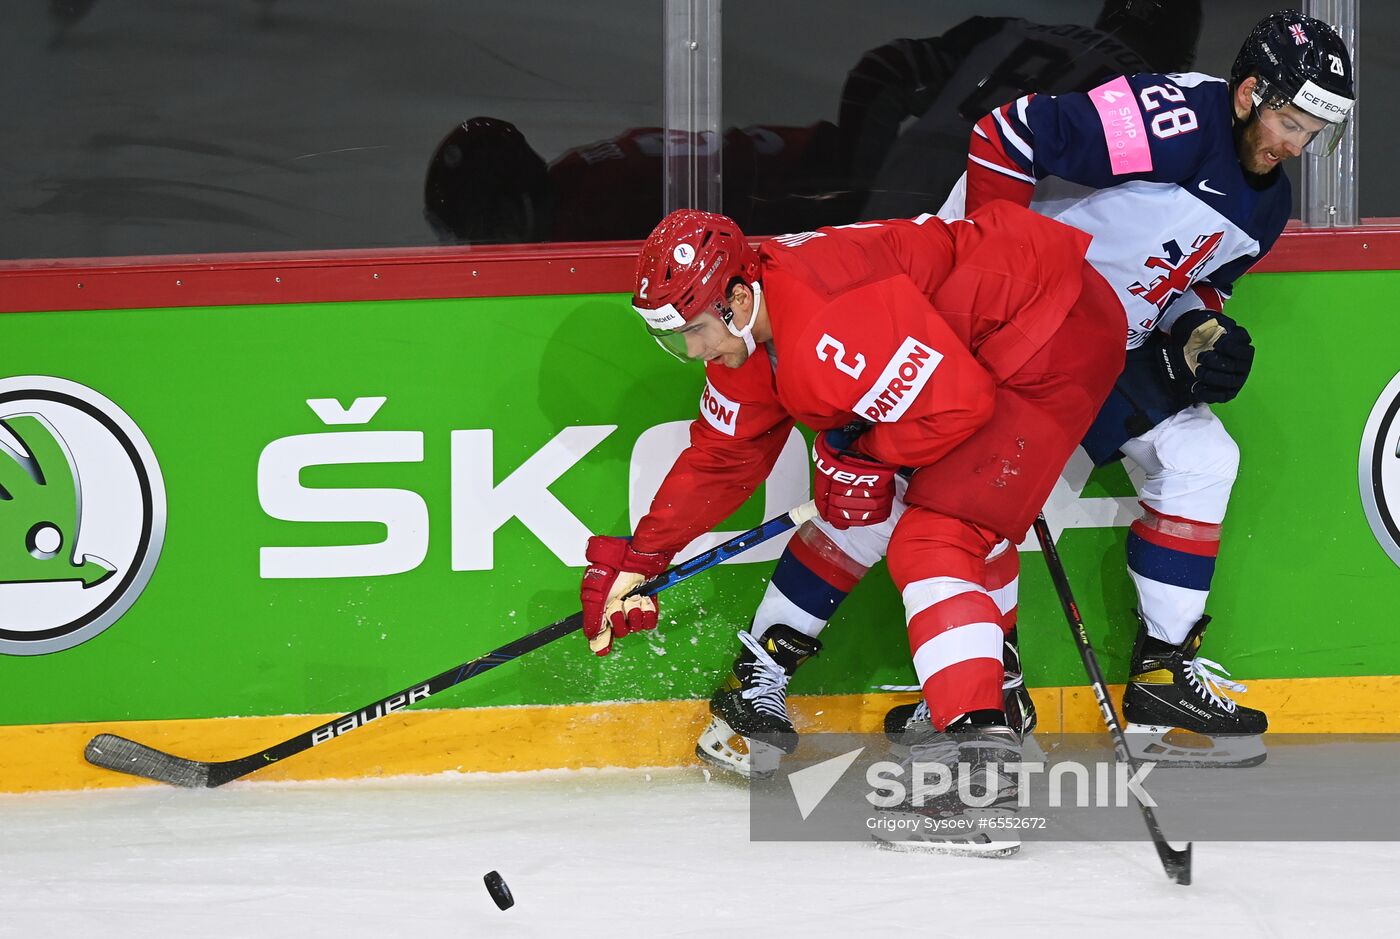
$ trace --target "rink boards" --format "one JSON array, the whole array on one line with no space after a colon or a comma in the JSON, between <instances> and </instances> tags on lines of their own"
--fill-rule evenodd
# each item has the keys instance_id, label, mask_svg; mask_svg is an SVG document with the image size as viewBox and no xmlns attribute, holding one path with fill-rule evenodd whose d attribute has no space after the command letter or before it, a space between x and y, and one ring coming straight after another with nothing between
<instances>
[{"instance_id":1,"label":"rink boards","mask_svg":"<svg viewBox=\"0 0 1400 939\"><path fill-rule=\"evenodd\" d=\"M699 764L692 756L696 737L709 719L706 700L666 701L511 707L470 707L402 712L388 717L374 727L257 772L255 780L313 780L471 772L513 772L594 767L644 768ZM150 784L147 780L99 769L81 759L82 748L99 731L117 733L187 758L221 760L253 752L298 734L334 715L290 716L0 726L0 752L7 754L0 772L0 792L42 791L63 788L120 788ZM1400 676L1252 680L1248 703L1270 712L1273 732L1290 734L1353 733L1360 726L1373 733L1400 733L1400 722L1377 705L1400 692ZM856 695L796 695L789 699L795 722L806 732L870 732L878 729L888 708L914 699L910 694L872 693ZM1044 741L1059 733L1098 733L1103 726L1096 703L1087 687L1032 688L1039 716L1037 738ZM1122 686L1111 687L1116 702Z\"/></svg>"},{"instance_id":2,"label":"rink boards","mask_svg":"<svg viewBox=\"0 0 1400 939\"><path fill-rule=\"evenodd\" d=\"M450 252L30 268L0 267L0 359L1 483L14 493L0 508L0 790L104 784L78 757L82 742L109 722L191 756L230 757L262 746L426 677L574 612L587 533L624 534L644 510L696 411L704 376L659 354L626 306L627 249L568 252ZM1208 654L1252 685L1248 703L1269 709L1275 730L1393 729L1388 703L1400 657L1391 617L1400 595L1391 495L1400 500L1397 411L1400 334L1390 321L1400 273L1318 270L1260 273L1243 280L1230 312L1250 329L1260 353L1246 395L1217 410L1243 449L1242 471L1223 532ZM401 714L267 772L319 776L587 765L662 765L686 761L706 698L729 659L781 544L768 545L663 596L661 629L598 661L572 636L433 699L440 711ZM1117 466L1091 476L1073 463L1047 512L1108 675L1122 677L1134 633L1121 547L1133 504L1129 479ZM823 637L828 647L795 681L813 726L873 727L891 699L874 688L913 681L897 594L877 567ZM1043 716L1071 730L1094 715L1083 699L1081 670L1038 553L1022 553L1021 646ZM722 528L742 531L807 496L806 442L795 434L769 483ZM1363 248L1340 242L1300 268L1390 266L1378 233ZM68 309L46 310L34 297L62 298Z\"/></svg>"}]
</instances>

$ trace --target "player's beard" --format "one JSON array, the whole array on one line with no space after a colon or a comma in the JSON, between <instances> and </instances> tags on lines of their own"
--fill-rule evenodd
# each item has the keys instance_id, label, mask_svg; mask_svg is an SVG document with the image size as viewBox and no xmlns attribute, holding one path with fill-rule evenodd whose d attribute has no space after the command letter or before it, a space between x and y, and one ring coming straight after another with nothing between
<instances>
[{"instance_id":1,"label":"player's beard","mask_svg":"<svg viewBox=\"0 0 1400 939\"><path fill-rule=\"evenodd\" d=\"M1243 169L1247 181L1254 189L1263 189L1272 184L1286 157L1273 150L1274 155L1280 159L1270 167L1263 153L1271 149L1262 144L1262 127L1256 112L1251 112L1250 117L1244 121L1236 120L1232 128L1235 151Z\"/></svg>"}]
</instances>

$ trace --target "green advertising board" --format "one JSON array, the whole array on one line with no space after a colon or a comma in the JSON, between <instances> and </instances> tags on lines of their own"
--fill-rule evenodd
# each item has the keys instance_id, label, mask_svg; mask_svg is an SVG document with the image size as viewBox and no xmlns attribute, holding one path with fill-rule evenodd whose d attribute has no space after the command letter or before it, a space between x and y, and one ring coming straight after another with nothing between
<instances>
[{"instance_id":1,"label":"green advertising board","mask_svg":"<svg viewBox=\"0 0 1400 939\"><path fill-rule=\"evenodd\" d=\"M569 296L3 314L0 325L0 549L0 724L342 712L574 612L587 534L626 534L684 441L704 375L659 353L619 295ZM1244 462L1223 534L1208 653L1242 676L1276 678L1400 674L1400 645L1388 615L1400 602L1400 571L1385 542L1385 480L1400 499L1396 447L1384 395L1400 367L1400 333L1386 323L1400 273L1256 274L1243 281L1230 311L1253 332L1260 356L1245 395L1217 410L1241 445ZM433 700L437 708L706 697L763 590L779 545L767 545L664 594L658 633L628 638L604 661L571 636ZM1135 632L1122 543L1135 506L1128 475L1117 465L1091 474L1073 462L1046 511L1108 674L1121 677ZM796 679L794 692L844 694L913 681L901 606L882 566L857 588L824 637L827 650ZM1021 641L1030 685L1075 685L1085 681L1038 552L1022 551ZM807 497L806 443L795 436L770 481L722 528L741 531ZM1363 503L1368 420L1376 485Z\"/></svg>"}]
</instances>

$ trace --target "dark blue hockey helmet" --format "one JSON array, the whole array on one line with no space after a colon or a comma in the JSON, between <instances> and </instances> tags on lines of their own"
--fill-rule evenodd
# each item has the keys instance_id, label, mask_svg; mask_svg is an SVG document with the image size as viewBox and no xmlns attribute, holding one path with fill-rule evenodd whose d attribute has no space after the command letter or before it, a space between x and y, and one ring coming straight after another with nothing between
<instances>
[{"instance_id":1,"label":"dark blue hockey helmet","mask_svg":"<svg viewBox=\"0 0 1400 939\"><path fill-rule=\"evenodd\" d=\"M1269 15L1258 23L1245 41L1231 70L1231 85L1236 86L1247 77L1254 76L1259 81L1254 93L1254 106L1275 110L1291 105L1333 126L1326 152L1334 150L1355 103L1353 62L1345 43L1329 24L1293 10L1284 10Z\"/></svg>"}]
</instances>

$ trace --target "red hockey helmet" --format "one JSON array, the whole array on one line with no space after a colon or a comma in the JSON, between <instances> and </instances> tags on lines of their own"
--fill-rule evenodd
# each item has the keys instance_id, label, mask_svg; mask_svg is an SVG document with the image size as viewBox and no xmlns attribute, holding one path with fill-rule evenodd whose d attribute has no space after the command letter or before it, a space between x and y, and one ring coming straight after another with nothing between
<instances>
[{"instance_id":1,"label":"red hockey helmet","mask_svg":"<svg viewBox=\"0 0 1400 939\"><path fill-rule=\"evenodd\" d=\"M737 278L748 284L757 279L758 255L749 245L738 225L727 216L685 208L668 214L644 242L638 261L633 306L646 322L648 329L662 347L683 360L687 359L685 341L680 331L699 314L712 311L728 327L733 316L725 301L730 284Z\"/></svg>"}]
</instances>

